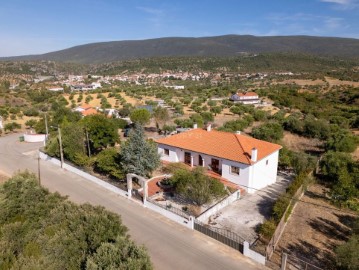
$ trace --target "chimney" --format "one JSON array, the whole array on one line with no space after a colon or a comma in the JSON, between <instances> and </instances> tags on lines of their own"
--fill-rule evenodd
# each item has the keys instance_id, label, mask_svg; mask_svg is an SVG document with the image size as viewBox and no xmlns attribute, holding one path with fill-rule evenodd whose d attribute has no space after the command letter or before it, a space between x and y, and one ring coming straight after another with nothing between
<instances>
[{"instance_id":1,"label":"chimney","mask_svg":"<svg viewBox=\"0 0 359 270\"><path fill-rule=\"evenodd\" d=\"M193 129L197 129L198 127L197 123L194 123L193 125Z\"/></svg>"},{"instance_id":2,"label":"chimney","mask_svg":"<svg viewBox=\"0 0 359 270\"><path fill-rule=\"evenodd\" d=\"M240 132L239 130L235 132L235 134L240 135L241 134L241 130Z\"/></svg>"},{"instance_id":3,"label":"chimney","mask_svg":"<svg viewBox=\"0 0 359 270\"><path fill-rule=\"evenodd\" d=\"M258 150L255 148L252 149L251 157L251 161L256 162L257 160Z\"/></svg>"},{"instance_id":4,"label":"chimney","mask_svg":"<svg viewBox=\"0 0 359 270\"><path fill-rule=\"evenodd\" d=\"M207 130L208 132L211 131L212 125L209 123L207 126Z\"/></svg>"}]
</instances>

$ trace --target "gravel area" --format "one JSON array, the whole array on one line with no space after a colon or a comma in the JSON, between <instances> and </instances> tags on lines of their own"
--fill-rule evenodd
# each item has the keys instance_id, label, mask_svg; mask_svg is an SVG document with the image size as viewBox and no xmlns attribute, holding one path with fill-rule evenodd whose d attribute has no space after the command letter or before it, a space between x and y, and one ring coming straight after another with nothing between
<instances>
[{"instance_id":1,"label":"gravel area","mask_svg":"<svg viewBox=\"0 0 359 270\"><path fill-rule=\"evenodd\" d=\"M277 182L253 194L246 194L241 199L226 207L216 214L209 218L208 222L211 226L219 228L224 228L237 234L250 243L253 243L257 238L256 228L266 219L269 218L272 206L276 198L285 191L286 188L294 177L292 175L284 173L278 173Z\"/></svg>"}]
</instances>

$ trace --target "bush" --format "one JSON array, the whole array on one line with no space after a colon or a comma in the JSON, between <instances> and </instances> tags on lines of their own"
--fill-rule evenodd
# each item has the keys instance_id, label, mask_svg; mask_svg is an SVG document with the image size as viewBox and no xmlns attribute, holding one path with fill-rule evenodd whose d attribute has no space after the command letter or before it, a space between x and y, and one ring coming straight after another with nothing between
<instances>
[{"instance_id":1,"label":"bush","mask_svg":"<svg viewBox=\"0 0 359 270\"><path fill-rule=\"evenodd\" d=\"M264 124L259 127L253 129L252 133L253 137L259 139L271 142L274 142L278 141L283 138L283 129L282 127L279 123L275 122L270 122L265 124Z\"/></svg>"},{"instance_id":2,"label":"bush","mask_svg":"<svg viewBox=\"0 0 359 270\"><path fill-rule=\"evenodd\" d=\"M0 242L2 247L0 254L0 269L85 269L86 264L89 269L151 269L151 263L148 256L143 248L135 246L127 233L127 228L122 224L119 216L107 211L102 207L95 207L88 204L77 205L56 193L51 193L39 185L36 175L25 172L14 176L2 185L0 192ZM114 267L105 267L110 265Z\"/></svg>"},{"instance_id":3,"label":"bush","mask_svg":"<svg viewBox=\"0 0 359 270\"><path fill-rule=\"evenodd\" d=\"M181 170L177 170L171 179L171 181L174 186L176 191L181 195L195 204L199 206L209 202L216 198L223 197L226 193L224 186L221 182L205 175L203 168L197 167L193 171Z\"/></svg>"},{"instance_id":4,"label":"bush","mask_svg":"<svg viewBox=\"0 0 359 270\"><path fill-rule=\"evenodd\" d=\"M39 111L37 109L33 108L29 108L29 109L24 110L23 113L25 116L30 116L28 117L35 116L39 116Z\"/></svg>"},{"instance_id":5,"label":"bush","mask_svg":"<svg viewBox=\"0 0 359 270\"><path fill-rule=\"evenodd\" d=\"M285 193L286 194L283 194L278 198L273 207L272 214L273 217L276 222L279 223L279 222L283 216L289 204L290 200L291 199L287 196L289 195Z\"/></svg>"},{"instance_id":6,"label":"bush","mask_svg":"<svg viewBox=\"0 0 359 270\"><path fill-rule=\"evenodd\" d=\"M5 124L4 128L5 132L8 131L12 132L13 131L16 129L20 129L21 127L21 125L15 122L13 122Z\"/></svg>"},{"instance_id":7,"label":"bush","mask_svg":"<svg viewBox=\"0 0 359 270\"><path fill-rule=\"evenodd\" d=\"M359 235L355 235L350 238L348 242L336 248L336 254L337 266L341 269L345 269L352 270L359 269L359 257L358 253L359 247Z\"/></svg>"},{"instance_id":8,"label":"bush","mask_svg":"<svg viewBox=\"0 0 359 270\"><path fill-rule=\"evenodd\" d=\"M95 170L101 173L104 173L110 175L110 176L118 179L122 179L124 176L120 163L120 156L118 150L114 148L109 148L100 152L96 157L95 166Z\"/></svg>"},{"instance_id":9,"label":"bush","mask_svg":"<svg viewBox=\"0 0 359 270\"><path fill-rule=\"evenodd\" d=\"M260 225L259 230L260 235L264 238L268 240L270 240L274 233L276 229L277 225L277 224L273 218L267 220L262 224Z\"/></svg>"},{"instance_id":10,"label":"bush","mask_svg":"<svg viewBox=\"0 0 359 270\"><path fill-rule=\"evenodd\" d=\"M188 166L185 164L181 162L177 162L179 163L173 163L167 164L162 167L161 171L166 174L172 174L179 170L188 170Z\"/></svg>"}]
</instances>

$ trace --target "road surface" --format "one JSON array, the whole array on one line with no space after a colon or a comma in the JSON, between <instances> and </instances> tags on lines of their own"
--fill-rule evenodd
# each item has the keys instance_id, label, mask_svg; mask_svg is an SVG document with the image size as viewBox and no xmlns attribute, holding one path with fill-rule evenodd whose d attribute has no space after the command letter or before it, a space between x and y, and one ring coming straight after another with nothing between
<instances>
[{"instance_id":1,"label":"road surface","mask_svg":"<svg viewBox=\"0 0 359 270\"><path fill-rule=\"evenodd\" d=\"M124 224L129 228L129 233L136 243L145 245L148 250L155 268L160 270L175 269L217 270L222 269L263 269L264 267L254 262L240 253L196 231L188 229L154 212L145 208L141 205L119 196L105 189L74 174L59 168L52 164L41 160L40 164L41 172L41 183L51 191L57 191L63 195L68 195L69 199L77 203L89 203L93 205L100 205L120 215ZM0 137L0 173L11 175L16 171L28 169L34 173L38 172L37 150L42 144L21 142L18 141L19 133Z\"/></svg>"}]
</instances>

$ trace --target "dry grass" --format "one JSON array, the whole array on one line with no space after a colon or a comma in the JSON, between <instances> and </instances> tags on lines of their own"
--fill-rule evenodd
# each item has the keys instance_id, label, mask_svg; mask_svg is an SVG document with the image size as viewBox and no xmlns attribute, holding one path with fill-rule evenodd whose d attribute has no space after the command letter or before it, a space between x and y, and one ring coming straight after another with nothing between
<instances>
[{"instance_id":1,"label":"dry grass","mask_svg":"<svg viewBox=\"0 0 359 270\"><path fill-rule=\"evenodd\" d=\"M293 79L291 80L287 80L280 82L276 82L279 84L296 84L300 86L310 86L319 85L323 86L327 83L326 82L320 79L313 80L297 79Z\"/></svg>"},{"instance_id":2,"label":"dry grass","mask_svg":"<svg viewBox=\"0 0 359 270\"><path fill-rule=\"evenodd\" d=\"M329 84L330 87L335 86L340 86L344 85L348 86L359 87L359 82L347 81L341 81L341 80L329 77L325 77L325 79Z\"/></svg>"},{"instance_id":3,"label":"dry grass","mask_svg":"<svg viewBox=\"0 0 359 270\"><path fill-rule=\"evenodd\" d=\"M286 147L291 150L297 152L320 152L323 150L320 148L323 143L318 139L308 138L304 137L285 131L284 134L282 141Z\"/></svg>"},{"instance_id":4,"label":"dry grass","mask_svg":"<svg viewBox=\"0 0 359 270\"><path fill-rule=\"evenodd\" d=\"M77 102L77 100L80 94L74 94L74 96L73 101L74 99L77 105L81 105L85 103L86 96L90 96L93 98L89 103L90 106L95 107L101 107L101 99L97 98L98 93L92 93L86 94L88 93L83 93L83 98L81 102ZM137 99L129 96L124 93L120 93L121 96L125 99L127 103L129 103L134 106L137 106L144 105L146 100L155 100L155 98L153 97L145 96L144 95L142 99ZM107 99L107 101L112 105L110 106L114 107L116 103L116 101L115 97L108 97L109 93L102 93ZM64 94L65 99L70 103L72 102L69 99L70 94Z\"/></svg>"},{"instance_id":5,"label":"dry grass","mask_svg":"<svg viewBox=\"0 0 359 270\"><path fill-rule=\"evenodd\" d=\"M276 251L272 257L271 260L279 264L282 251L296 256L314 265L327 269L336 269L335 264L335 247L344 243L348 238L350 234L350 224L356 217L355 213L343 210L335 207L329 203L326 197L327 189L320 184L313 184L308 190L297 205L292 214L289 220L277 247Z\"/></svg>"}]
</instances>

